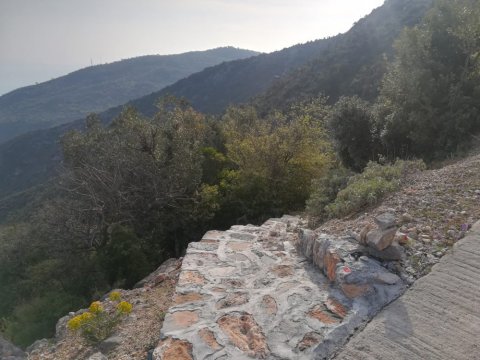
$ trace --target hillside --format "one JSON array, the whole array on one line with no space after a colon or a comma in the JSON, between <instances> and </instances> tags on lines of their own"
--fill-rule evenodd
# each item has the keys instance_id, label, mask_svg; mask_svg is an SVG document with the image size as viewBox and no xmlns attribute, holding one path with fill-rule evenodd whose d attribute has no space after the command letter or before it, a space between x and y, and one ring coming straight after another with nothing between
<instances>
[{"instance_id":1,"label":"hillside","mask_svg":"<svg viewBox=\"0 0 480 360\"><path fill-rule=\"evenodd\" d=\"M33 130L50 127L83 117L92 112L100 112L110 108L159 90L185 77L211 66L224 62L250 57L258 54L257 52L229 47L225 47L204 51L196 51L175 55L155 55L143 56L85 68L55 79L38 84L21 88L0 96L0 143L19 134Z\"/></svg>"},{"instance_id":2,"label":"hillside","mask_svg":"<svg viewBox=\"0 0 480 360\"><path fill-rule=\"evenodd\" d=\"M378 94L380 83L386 70L387 58L391 58L393 54L392 44L404 27L411 27L417 24L434 0L394 0L385 2L383 6L374 10L370 15L358 21L350 31L336 37L334 42L330 42L322 55L299 69L292 72L275 82L257 101L262 108L281 108L295 101L323 94L327 95L332 104L341 96L350 96L357 95L369 101L374 100Z\"/></svg>"},{"instance_id":3,"label":"hillside","mask_svg":"<svg viewBox=\"0 0 480 360\"><path fill-rule=\"evenodd\" d=\"M187 98L194 107L200 111L211 113L220 113L230 104L244 103L266 91L264 109L278 108L282 103L307 96L316 96L321 93L330 97L331 101L336 100L340 95L355 94L372 98L376 95L379 82L385 70L380 64L384 54L392 54L392 44L403 28L417 24L431 5L433 0L388 0L381 6L355 24L348 32L329 38L295 46L273 53L219 65L195 74L145 98L137 100L132 104L142 111L148 112L157 97L168 94Z\"/></svg>"},{"instance_id":4,"label":"hillside","mask_svg":"<svg viewBox=\"0 0 480 360\"><path fill-rule=\"evenodd\" d=\"M351 291L351 298L346 300L316 272L317 257L309 260L299 256L294 250L296 219L287 216L281 219L271 219L260 227L248 226L235 226L227 232L209 231L199 243L193 243L183 261L169 260L145 280L139 283L140 288L121 291L122 297L136 304L131 316L123 322L109 341L96 347L89 346L78 336L66 331L65 324L72 315L61 319L57 328L57 338L51 343L43 341L30 349L30 359L55 359L59 357L85 359L100 352L117 358L142 359L156 347L154 358L167 348L168 340L160 342L160 335L149 332L149 328L162 329L162 333L175 332L185 337L195 329L205 328L206 321L211 321L208 309L218 300L214 318L234 307L246 306L244 291L248 292L247 303L263 299L265 317L281 314L283 319L291 311L294 315L309 308L311 297L318 296L318 291L325 291L328 296L324 306L315 307L316 311L307 314L325 324L320 332L330 332L333 336L317 337L315 332L307 334L299 344L294 341L288 342L288 346L297 345L298 358L314 358L310 348L322 341L324 354L332 351L332 346L341 347L346 336L357 330L350 328L365 306L371 310L376 306L374 302L360 303L355 313L350 313L351 301L362 297L355 286L342 288ZM367 263L384 271L383 286L392 291L391 281L400 278L409 285L427 273L446 254L453 254L452 246L464 237L466 231L480 216L477 204L480 196L480 181L476 175L480 170L480 157L478 153L435 170L429 170L411 174L400 190L386 198L381 204L346 218L329 221L313 232L301 230L301 238L329 239L339 254L349 258L349 271L358 271L358 263ZM363 260L355 261L343 252L346 238L354 244L352 237L386 210L395 216L399 236L408 233L408 242L402 246L406 253L405 261ZM259 334L257 324L249 319L244 326L254 340L233 336L239 331L230 322L220 328L230 337L230 341L214 326L217 333L195 338L193 350L196 355L203 356L202 338L213 350L223 351L234 344L239 348L257 354L267 351L265 341L271 346L290 328L286 325L267 338ZM251 272L248 267L240 267L247 273L239 279L237 272L227 273L244 261L255 261L256 272ZM177 344L180 354L191 354L192 347L182 341ZM131 336L138 331L148 333L148 343L141 337ZM267 276L260 282L246 283L250 276L256 277ZM275 268L269 276L263 273L268 266L279 263ZM312 288L305 286L313 279L323 285ZM220 282L216 271L222 266L226 266ZM201 282L210 279L212 274L216 275L214 284ZM180 359L170 353L161 359ZM291 321L290 326L298 326L305 322ZM311 319L307 319L309 326L319 326ZM219 257L229 262L223 262L213 255L218 250ZM283 301L275 302L271 295L280 297ZM382 301L383 297L377 293L373 298ZM263 240L258 243L251 240L257 236ZM110 300L103 298L104 307L108 306ZM159 315L156 321L151 321L156 311ZM250 348L246 346L250 340L256 345ZM234 296L224 299L225 291ZM256 321L269 324L263 317ZM256 261L268 255L268 261ZM198 272L204 272L205 278L198 277ZM196 309L201 317L202 322L198 322ZM261 250L248 250L255 245ZM172 285L177 287L177 295L173 290ZM395 274L385 272L385 267ZM295 339L300 335L292 332ZM217 246L224 241L226 246ZM255 308L246 308L254 313ZM346 268L345 263L338 268ZM307 297L302 292L309 291ZM310 357L301 357L308 353Z\"/></svg>"},{"instance_id":5,"label":"hillside","mask_svg":"<svg viewBox=\"0 0 480 360\"><path fill-rule=\"evenodd\" d=\"M305 82L305 90L296 89L299 95L317 95L320 91L333 99L339 95L336 84L349 84L355 81L358 86L348 90L368 97L376 92L376 85L383 74L383 68L378 68L376 61L391 50L393 40L405 26L415 24L420 20L431 1L390 0L360 21L346 34L291 47L280 51L225 63L205 69L159 91L128 103L146 115L152 115L156 109L154 105L159 97L169 94L187 98L197 110L213 113L221 113L229 104L246 102L264 91L283 78L292 80L288 75L304 64L309 71L305 73L305 77L322 76L328 77L328 82ZM61 135L69 129L83 127L83 119L60 127L29 133L0 145L0 198L40 183L51 177L61 158L58 142ZM292 97L287 90L283 91L282 85L287 89L292 81L280 82L267 92L262 103L263 110L270 107L269 103L279 103L291 101ZM100 116L105 123L110 121L121 112L122 106L101 113ZM360 36L364 42L372 45L368 52L362 47L355 46ZM324 61L325 65L321 69L312 65ZM355 64L350 71L344 70L349 64ZM364 69L376 69L372 74ZM313 90L307 86L313 84L317 87ZM363 91L363 87L370 88L368 92Z\"/></svg>"}]
</instances>

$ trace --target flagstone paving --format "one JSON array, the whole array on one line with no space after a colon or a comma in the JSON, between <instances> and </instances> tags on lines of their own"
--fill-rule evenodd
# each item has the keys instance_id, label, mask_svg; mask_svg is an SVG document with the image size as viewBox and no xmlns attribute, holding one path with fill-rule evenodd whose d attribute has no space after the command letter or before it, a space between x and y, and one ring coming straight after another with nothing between
<instances>
[{"instance_id":1,"label":"flagstone paving","mask_svg":"<svg viewBox=\"0 0 480 360\"><path fill-rule=\"evenodd\" d=\"M388 272L375 261L365 257L356 260L348 253L357 246L342 240L328 239L300 229L300 218L286 216L279 219L271 219L261 226L235 226L227 231L208 231L200 242L190 244L183 262L174 302L166 314L161 334L162 339L152 355L155 360L210 359L319 359L329 356L351 336L357 328L367 321L386 303L391 301L404 291L404 285L397 276ZM374 275L367 277L360 273L366 269ZM314 257L318 257L322 252L321 267ZM304 248L311 248L305 257L303 253Z\"/></svg>"}]
</instances>

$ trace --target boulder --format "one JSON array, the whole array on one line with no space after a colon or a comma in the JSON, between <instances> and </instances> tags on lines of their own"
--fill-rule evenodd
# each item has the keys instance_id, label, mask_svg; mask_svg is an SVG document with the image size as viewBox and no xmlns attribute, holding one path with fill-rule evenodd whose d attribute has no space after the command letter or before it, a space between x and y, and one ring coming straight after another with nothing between
<instances>
[{"instance_id":1,"label":"boulder","mask_svg":"<svg viewBox=\"0 0 480 360\"><path fill-rule=\"evenodd\" d=\"M393 241L394 241L397 230L394 226L393 228L383 229L377 229L370 231L367 235L367 245L375 250L382 251L388 247L392 245Z\"/></svg>"},{"instance_id":2,"label":"boulder","mask_svg":"<svg viewBox=\"0 0 480 360\"><path fill-rule=\"evenodd\" d=\"M405 252L402 246L401 246L397 243L393 243L392 245L382 250L381 251L372 247L368 247L366 250L370 256L374 257L378 259L389 261L398 260L403 260L405 257Z\"/></svg>"},{"instance_id":3,"label":"boulder","mask_svg":"<svg viewBox=\"0 0 480 360\"><path fill-rule=\"evenodd\" d=\"M396 221L395 216L391 213L384 213L375 217L374 220L377 225L381 230L385 230L396 226Z\"/></svg>"},{"instance_id":4,"label":"boulder","mask_svg":"<svg viewBox=\"0 0 480 360\"><path fill-rule=\"evenodd\" d=\"M362 245L367 245L367 235L370 231L372 229L372 225L371 224L367 224L360 232L358 242Z\"/></svg>"}]
</instances>

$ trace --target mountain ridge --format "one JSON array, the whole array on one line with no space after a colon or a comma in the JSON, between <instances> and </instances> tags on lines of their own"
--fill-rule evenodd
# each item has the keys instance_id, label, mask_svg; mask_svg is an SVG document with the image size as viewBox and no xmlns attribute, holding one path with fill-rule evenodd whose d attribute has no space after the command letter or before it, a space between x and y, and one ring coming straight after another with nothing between
<instances>
[{"instance_id":1,"label":"mountain ridge","mask_svg":"<svg viewBox=\"0 0 480 360\"><path fill-rule=\"evenodd\" d=\"M86 67L57 78L34 85L19 88L0 96L0 143L21 133L66 123L87 115L92 112L101 112L152 92L157 91L191 74L202 70L207 67L224 62L257 55L258 52L230 47L222 47L203 51L192 51L180 54L164 55L146 55L99 65Z\"/></svg>"}]
</instances>

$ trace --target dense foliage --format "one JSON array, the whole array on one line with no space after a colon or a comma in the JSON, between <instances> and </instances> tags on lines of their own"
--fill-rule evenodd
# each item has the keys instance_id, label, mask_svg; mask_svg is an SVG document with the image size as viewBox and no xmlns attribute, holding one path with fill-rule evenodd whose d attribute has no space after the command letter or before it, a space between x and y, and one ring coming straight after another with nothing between
<instances>
[{"instance_id":1,"label":"dense foliage","mask_svg":"<svg viewBox=\"0 0 480 360\"><path fill-rule=\"evenodd\" d=\"M471 139L471 135L480 129L480 3L475 0L457 0L453 1L439 0L420 25L404 31L396 43L396 56L383 81L380 97L377 101L378 124L386 154L391 157L400 156L419 156L429 160L443 157L457 151Z\"/></svg>"},{"instance_id":2,"label":"dense foliage","mask_svg":"<svg viewBox=\"0 0 480 360\"><path fill-rule=\"evenodd\" d=\"M405 29L395 44L396 54L383 79L378 98L371 105L355 97L343 98L335 105L331 120L332 134L344 165L358 171L370 160L377 160L380 155L389 159L419 157L427 161L438 160L459 152L468 147L471 139L480 129L480 35L480 5L478 1L466 0L446 1L438 0L419 25L409 29Z\"/></svg>"},{"instance_id":3,"label":"dense foliage","mask_svg":"<svg viewBox=\"0 0 480 360\"><path fill-rule=\"evenodd\" d=\"M407 161L399 160L391 165L383 165L373 162L369 162L362 173L350 177L345 187L338 192L334 201L324 207L324 209L328 217L342 217L357 212L365 207L377 204L387 195L397 190L405 179L409 173L425 169L425 164L421 161Z\"/></svg>"},{"instance_id":4,"label":"dense foliage","mask_svg":"<svg viewBox=\"0 0 480 360\"><path fill-rule=\"evenodd\" d=\"M268 217L303 209L313 179L322 175L329 166L333 156L324 126L328 109L323 99L296 105L284 113L275 112L261 118L252 107L231 107L220 122L212 121L181 100L165 97L158 105L158 112L151 118L144 118L131 108L127 108L107 128L101 124L96 116L87 117L85 132L72 131L63 138L64 168L56 183L53 199L43 201L41 206L30 218L29 225L4 226L0 239L0 274L1 300L5 305L0 311L6 335L18 344L27 345L37 337L51 335L55 321L67 312L83 305L113 287L130 287L169 257L182 255L188 243L199 239L208 228L223 228L239 222L258 222Z\"/></svg>"},{"instance_id":5,"label":"dense foliage","mask_svg":"<svg viewBox=\"0 0 480 360\"><path fill-rule=\"evenodd\" d=\"M373 113L369 103L355 96L356 97L343 97L336 103L331 112L329 118L329 128L336 147L337 154L345 166L356 171L360 171L365 167L369 160L373 160L378 157L379 151L381 151L378 138L375 133L375 126Z\"/></svg>"}]
</instances>

